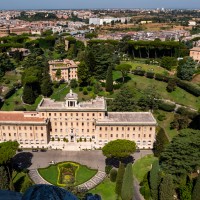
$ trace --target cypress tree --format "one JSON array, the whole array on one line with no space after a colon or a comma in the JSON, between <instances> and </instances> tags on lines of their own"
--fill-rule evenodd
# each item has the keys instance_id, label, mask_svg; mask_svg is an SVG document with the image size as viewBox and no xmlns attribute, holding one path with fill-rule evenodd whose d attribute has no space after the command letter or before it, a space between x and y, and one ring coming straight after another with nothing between
<instances>
[{"instance_id":1,"label":"cypress tree","mask_svg":"<svg viewBox=\"0 0 200 200\"><path fill-rule=\"evenodd\" d=\"M113 91L113 79L112 70L112 66L111 64L108 68L106 78L106 91L109 92Z\"/></svg>"},{"instance_id":2,"label":"cypress tree","mask_svg":"<svg viewBox=\"0 0 200 200\"><path fill-rule=\"evenodd\" d=\"M115 169L111 169L110 174L110 181L112 182L116 182L117 174L117 170Z\"/></svg>"},{"instance_id":3,"label":"cypress tree","mask_svg":"<svg viewBox=\"0 0 200 200\"><path fill-rule=\"evenodd\" d=\"M158 200L158 188L160 183L159 170L159 162L157 161L155 161L152 166L152 168L150 172L150 183L151 195L153 200Z\"/></svg>"},{"instance_id":4,"label":"cypress tree","mask_svg":"<svg viewBox=\"0 0 200 200\"><path fill-rule=\"evenodd\" d=\"M121 194L122 200L132 200L133 198L133 176L132 165L130 162L127 166L124 174L122 187Z\"/></svg>"},{"instance_id":5,"label":"cypress tree","mask_svg":"<svg viewBox=\"0 0 200 200\"><path fill-rule=\"evenodd\" d=\"M35 102L36 96L34 93L32 86L28 84L25 84L23 92L23 96L22 96L24 103L31 104L33 104Z\"/></svg>"},{"instance_id":6,"label":"cypress tree","mask_svg":"<svg viewBox=\"0 0 200 200\"><path fill-rule=\"evenodd\" d=\"M46 78L42 80L41 88L41 92L44 96L49 97L52 93L53 92L52 87L52 83L50 79L48 78Z\"/></svg>"},{"instance_id":7,"label":"cypress tree","mask_svg":"<svg viewBox=\"0 0 200 200\"><path fill-rule=\"evenodd\" d=\"M157 135L156 136L156 140L154 144L154 155L157 157L159 157L161 153L162 153L166 146L169 142L169 141L163 128L159 128L161 129L159 130Z\"/></svg>"},{"instance_id":8,"label":"cypress tree","mask_svg":"<svg viewBox=\"0 0 200 200\"><path fill-rule=\"evenodd\" d=\"M200 200L200 174L198 177L195 185L192 193L192 200Z\"/></svg>"},{"instance_id":9,"label":"cypress tree","mask_svg":"<svg viewBox=\"0 0 200 200\"><path fill-rule=\"evenodd\" d=\"M8 175L4 167L2 166L0 166L0 189L3 190L9 190L9 180Z\"/></svg>"},{"instance_id":10,"label":"cypress tree","mask_svg":"<svg viewBox=\"0 0 200 200\"><path fill-rule=\"evenodd\" d=\"M123 180L124 173L125 171L125 167L123 163L120 163L117 175L116 182L115 193L119 196L117 197L121 196L121 192Z\"/></svg>"},{"instance_id":11,"label":"cypress tree","mask_svg":"<svg viewBox=\"0 0 200 200\"><path fill-rule=\"evenodd\" d=\"M160 186L160 200L173 200L174 192L174 188L172 176L168 174L169 175L167 175L164 177Z\"/></svg>"}]
</instances>

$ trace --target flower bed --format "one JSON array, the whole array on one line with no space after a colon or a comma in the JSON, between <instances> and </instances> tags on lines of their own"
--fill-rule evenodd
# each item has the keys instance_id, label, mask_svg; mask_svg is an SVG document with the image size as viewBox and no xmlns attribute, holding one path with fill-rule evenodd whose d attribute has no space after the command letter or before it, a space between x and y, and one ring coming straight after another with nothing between
<instances>
[{"instance_id":1,"label":"flower bed","mask_svg":"<svg viewBox=\"0 0 200 200\"><path fill-rule=\"evenodd\" d=\"M70 185L74 185L75 183L75 181L76 173L79 167L79 165L74 163L68 162L67 163L63 163L58 165L57 168L58 166L58 180L57 185L62 186Z\"/></svg>"}]
</instances>

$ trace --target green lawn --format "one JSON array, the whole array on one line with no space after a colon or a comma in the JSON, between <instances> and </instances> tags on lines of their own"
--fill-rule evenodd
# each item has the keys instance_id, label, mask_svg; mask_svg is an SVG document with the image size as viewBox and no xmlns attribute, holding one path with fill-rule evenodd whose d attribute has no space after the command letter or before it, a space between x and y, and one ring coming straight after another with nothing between
<instances>
[{"instance_id":1,"label":"green lawn","mask_svg":"<svg viewBox=\"0 0 200 200\"><path fill-rule=\"evenodd\" d=\"M31 182L33 181L29 178L28 174L27 174L23 172L18 172L14 171L12 174L14 189L15 187L15 191L20 192L22 185L25 181L29 180Z\"/></svg>"},{"instance_id":2,"label":"green lawn","mask_svg":"<svg viewBox=\"0 0 200 200\"><path fill-rule=\"evenodd\" d=\"M156 160L158 159L152 155L148 155L136 161L133 166L133 173L135 177L136 177L139 182L141 182L143 179L145 175L148 171L150 171L152 163Z\"/></svg>"},{"instance_id":3,"label":"green lawn","mask_svg":"<svg viewBox=\"0 0 200 200\"><path fill-rule=\"evenodd\" d=\"M57 165L52 165L50 166L51 167L38 169L39 174L46 180L50 183L54 185L57 185L58 173Z\"/></svg>"},{"instance_id":4,"label":"green lawn","mask_svg":"<svg viewBox=\"0 0 200 200\"><path fill-rule=\"evenodd\" d=\"M67 87L67 86L64 82L63 84L59 84L61 85L57 88L54 88L53 91L53 93L50 98L55 99L57 101L63 101L67 93L69 93L69 87Z\"/></svg>"},{"instance_id":5,"label":"green lawn","mask_svg":"<svg viewBox=\"0 0 200 200\"><path fill-rule=\"evenodd\" d=\"M21 99L23 91L23 88L21 88L17 90L12 96L5 100L5 101L1 109L3 111L13 111L17 106L21 106L25 107L27 111L31 111L36 110L37 107L42 98L40 95L36 100L34 104L30 105L26 105L24 104L23 106Z\"/></svg>"},{"instance_id":6,"label":"green lawn","mask_svg":"<svg viewBox=\"0 0 200 200\"><path fill-rule=\"evenodd\" d=\"M170 129L170 123L173 121L174 117L174 113L170 112L166 112L166 111L159 110L158 112L154 113L154 116L157 120L159 126L163 128L169 137L171 139L178 134L178 131L175 129ZM162 121L160 121L157 119L158 115L165 115L166 119Z\"/></svg>"},{"instance_id":7,"label":"green lawn","mask_svg":"<svg viewBox=\"0 0 200 200\"><path fill-rule=\"evenodd\" d=\"M126 83L128 85L131 87L136 87L137 89L144 90L144 89L149 87L150 86L154 86L155 88L155 89L160 96L160 98L168 99L174 101L179 104L189 106L193 108L198 109L200 106L200 97L196 97L193 95L178 87L176 87L176 90L170 93L169 93L166 91L167 83L155 80L156 79L150 79L143 76L140 76L129 74L131 80Z\"/></svg>"},{"instance_id":8,"label":"green lawn","mask_svg":"<svg viewBox=\"0 0 200 200\"><path fill-rule=\"evenodd\" d=\"M51 165L50 167L38 169L38 171L43 178L49 182L54 185L57 185L58 175L58 170L57 165ZM79 168L77 172L76 173L76 181L75 185L79 185L85 182L93 177L97 172L97 170L91 169L90 170L87 166L79 165Z\"/></svg>"},{"instance_id":9,"label":"green lawn","mask_svg":"<svg viewBox=\"0 0 200 200\"><path fill-rule=\"evenodd\" d=\"M115 188L115 183L111 182L109 178L107 178L95 188L89 191L90 192L94 194L99 194L101 196L102 200L114 200L116 199ZM118 199L120 200L122 198Z\"/></svg>"},{"instance_id":10,"label":"green lawn","mask_svg":"<svg viewBox=\"0 0 200 200\"><path fill-rule=\"evenodd\" d=\"M129 62L124 62L122 63L130 64L132 66L132 70L134 70L138 67L142 67L140 68L146 71L152 71L156 73L164 74L167 73L167 70L159 66L148 64L146 64L134 61L127 61Z\"/></svg>"}]
</instances>

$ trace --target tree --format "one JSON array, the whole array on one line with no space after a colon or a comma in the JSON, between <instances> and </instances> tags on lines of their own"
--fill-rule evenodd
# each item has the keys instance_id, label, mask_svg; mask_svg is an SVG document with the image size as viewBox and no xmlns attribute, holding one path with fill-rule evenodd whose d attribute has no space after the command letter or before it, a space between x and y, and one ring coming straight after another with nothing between
<instances>
[{"instance_id":1,"label":"tree","mask_svg":"<svg viewBox=\"0 0 200 200\"><path fill-rule=\"evenodd\" d=\"M199 168L200 164L200 157L199 153L200 145L200 131L198 130L186 129L180 131L180 134L174 137L171 142L166 148L160 157L161 168L167 173L171 174L175 176L187 175L189 173L195 172L198 166Z\"/></svg>"},{"instance_id":2,"label":"tree","mask_svg":"<svg viewBox=\"0 0 200 200\"><path fill-rule=\"evenodd\" d=\"M26 84L24 87L22 98L24 102L25 103L29 104L33 104L35 101L37 97L34 93L33 88L30 86L32 85Z\"/></svg>"},{"instance_id":3,"label":"tree","mask_svg":"<svg viewBox=\"0 0 200 200\"><path fill-rule=\"evenodd\" d=\"M131 141L123 139L119 139L117 140L111 141L102 148L103 155L107 157L108 158L114 157L119 159L124 158L130 156L130 154L134 153L136 149L136 145L134 141Z\"/></svg>"},{"instance_id":4,"label":"tree","mask_svg":"<svg viewBox=\"0 0 200 200\"><path fill-rule=\"evenodd\" d=\"M171 129L175 129L179 130L187 128L189 124L189 120L187 116L186 115L182 115L176 114L174 116L174 120L170 123L170 127Z\"/></svg>"},{"instance_id":5,"label":"tree","mask_svg":"<svg viewBox=\"0 0 200 200\"><path fill-rule=\"evenodd\" d=\"M150 172L150 185L151 195L153 200L158 200L158 193L159 191L158 189L160 182L159 170L160 171L159 163L160 162L156 161L152 164L152 168Z\"/></svg>"},{"instance_id":6,"label":"tree","mask_svg":"<svg viewBox=\"0 0 200 200\"><path fill-rule=\"evenodd\" d=\"M129 163L126 168L125 171L123 179L123 181L121 193L122 200L132 200L133 198L133 174L132 165L133 164Z\"/></svg>"},{"instance_id":7,"label":"tree","mask_svg":"<svg viewBox=\"0 0 200 200\"><path fill-rule=\"evenodd\" d=\"M0 189L3 190L8 190L9 188L9 178L7 172L8 171L6 171L4 166L0 166Z\"/></svg>"},{"instance_id":8,"label":"tree","mask_svg":"<svg viewBox=\"0 0 200 200\"><path fill-rule=\"evenodd\" d=\"M127 77L127 73L131 70L132 66L128 64L119 64L121 65L117 65L115 68L116 70L121 72L122 74L122 78L124 83L124 79L126 75Z\"/></svg>"},{"instance_id":9,"label":"tree","mask_svg":"<svg viewBox=\"0 0 200 200\"><path fill-rule=\"evenodd\" d=\"M49 97L52 93L53 91L52 89L52 85L53 85L49 74L46 72L44 72L44 76L42 80L41 87L41 91L42 95L47 96L45 97Z\"/></svg>"},{"instance_id":10,"label":"tree","mask_svg":"<svg viewBox=\"0 0 200 200\"><path fill-rule=\"evenodd\" d=\"M112 182L116 182L117 174L117 170L115 169L111 169L110 174L110 181Z\"/></svg>"},{"instance_id":11,"label":"tree","mask_svg":"<svg viewBox=\"0 0 200 200\"><path fill-rule=\"evenodd\" d=\"M79 85L78 84L76 79L72 79L70 82L70 86L71 88L75 88Z\"/></svg>"},{"instance_id":12,"label":"tree","mask_svg":"<svg viewBox=\"0 0 200 200\"><path fill-rule=\"evenodd\" d=\"M11 61L9 57L6 53L0 53L0 76L3 76L7 70L8 71L13 70L15 67L13 63Z\"/></svg>"},{"instance_id":13,"label":"tree","mask_svg":"<svg viewBox=\"0 0 200 200\"><path fill-rule=\"evenodd\" d=\"M156 136L156 141L154 143L154 155L157 157L159 157L164 150L167 144L169 144L169 140L163 128L160 128Z\"/></svg>"},{"instance_id":14,"label":"tree","mask_svg":"<svg viewBox=\"0 0 200 200\"><path fill-rule=\"evenodd\" d=\"M109 66L107 71L106 82L106 91L109 92L113 91L113 79L112 70L112 66Z\"/></svg>"},{"instance_id":15,"label":"tree","mask_svg":"<svg viewBox=\"0 0 200 200\"><path fill-rule=\"evenodd\" d=\"M171 175L167 174L168 175L165 175L161 183L160 188L160 200L170 200L174 199L174 190L173 179Z\"/></svg>"},{"instance_id":16,"label":"tree","mask_svg":"<svg viewBox=\"0 0 200 200\"><path fill-rule=\"evenodd\" d=\"M180 61L179 62L177 69L177 77L181 78L179 79L190 81L192 79L193 75L195 72L196 63L195 62L191 57L188 57Z\"/></svg>"},{"instance_id":17,"label":"tree","mask_svg":"<svg viewBox=\"0 0 200 200\"><path fill-rule=\"evenodd\" d=\"M176 87L177 83L176 85L176 80L174 79L169 79L168 84L166 88L166 90L170 93L174 91L175 91Z\"/></svg>"},{"instance_id":18,"label":"tree","mask_svg":"<svg viewBox=\"0 0 200 200\"><path fill-rule=\"evenodd\" d=\"M133 97L133 93L129 87L124 87L122 88L121 88L120 92L116 94L116 96L113 101L111 107L112 111L134 111L132 110L136 109L136 103Z\"/></svg>"},{"instance_id":19,"label":"tree","mask_svg":"<svg viewBox=\"0 0 200 200\"><path fill-rule=\"evenodd\" d=\"M200 186L200 175L198 175L195 186L194 187L192 194L192 200L200 200L200 194L199 196Z\"/></svg>"},{"instance_id":20,"label":"tree","mask_svg":"<svg viewBox=\"0 0 200 200\"><path fill-rule=\"evenodd\" d=\"M121 195L121 191L123 182L123 178L125 170L125 167L123 163L120 163L117 175L116 182L115 192L118 196L119 198Z\"/></svg>"},{"instance_id":21,"label":"tree","mask_svg":"<svg viewBox=\"0 0 200 200\"><path fill-rule=\"evenodd\" d=\"M170 57L164 56L163 58L162 56L161 65L160 63L161 67L168 69L166 70L171 70L172 68L173 67L177 65L177 61L175 57Z\"/></svg>"},{"instance_id":22,"label":"tree","mask_svg":"<svg viewBox=\"0 0 200 200\"><path fill-rule=\"evenodd\" d=\"M20 192L22 193L26 192L27 189L33 185L29 178L27 176L29 175L26 175L24 179L24 181L21 188Z\"/></svg>"},{"instance_id":23,"label":"tree","mask_svg":"<svg viewBox=\"0 0 200 200\"><path fill-rule=\"evenodd\" d=\"M57 69L56 74L55 74L57 78L61 78L61 69Z\"/></svg>"},{"instance_id":24,"label":"tree","mask_svg":"<svg viewBox=\"0 0 200 200\"><path fill-rule=\"evenodd\" d=\"M10 184L10 189L13 190L12 178L11 173L12 166L11 165L11 160L16 153L17 149L18 149L19 145L17 141L11 142L13 141L10 141L6 142L0 143L0 165L2 165L6 167L8 173Z\"/></svg>"},{"instance_id":25,"label":"tree","mask_svg":"<svg viewBox=\"0 0 200 200\"><path fill-rule=\"evenodd\" d=\"M89 82L89 77L90 77L89 73L89 69L85 63L86 62L81 62L78 67L78 82L80 86L87 86Z\"/></svg>"}]
</instances>

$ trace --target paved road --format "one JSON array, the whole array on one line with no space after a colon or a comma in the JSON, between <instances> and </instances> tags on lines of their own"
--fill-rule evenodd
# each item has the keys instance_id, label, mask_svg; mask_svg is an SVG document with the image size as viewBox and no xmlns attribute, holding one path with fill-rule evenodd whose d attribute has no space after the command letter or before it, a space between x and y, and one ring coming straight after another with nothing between
<instances>
[{"instance_id":1,"label":"paved road","mask_svg":"<svg viewBox=\"0 0 200 200\"><path fill-rule=\"evenodd\" d=\"M105 158L102 154L102 151L70 151L50 150L52 151L42 152L31 152L33 155L32 161L32 165L28 168L30 169L34 169L46 167L48 166L50 161L60 162L65 161L72 161L77 162L81 164L86 165L89 167L103 171L105 170ZM135 181L134 179L134 196L133 200L144 200L139 191L140 186L136 179ZM142 151L138 152L133 155L135 160L136 161L141 158L147 155L152 154L152 150L140 150Z\"/></svg>"}]
</instances>

